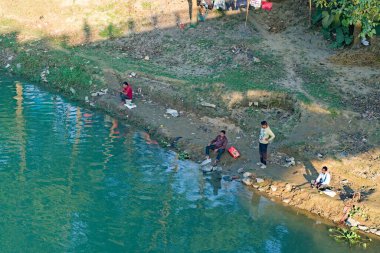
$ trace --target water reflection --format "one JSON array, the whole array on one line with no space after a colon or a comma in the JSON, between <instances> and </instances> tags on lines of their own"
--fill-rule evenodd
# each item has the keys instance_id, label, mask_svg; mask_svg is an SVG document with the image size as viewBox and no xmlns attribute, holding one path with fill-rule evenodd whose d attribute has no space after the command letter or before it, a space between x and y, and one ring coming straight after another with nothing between
<instances>
[{"instance_id":1,"label":"water reflection","mask_svg":"<svg viewBox=\"0 0 380 253\"><path fill-rule=\"evenodd\" d=\"M15 125L16 132L14 133L14 137L17 138L17 142L19 143L19 152L20 156L19 169L19 180L25 180L24 175L23 176L25 169L26 171L26 141L25 120L23 114L23 87L21 83L17 82L15 83L16 91L16 96L13 98L16 99L16 100Z\"/></svg>"}]
</instances>

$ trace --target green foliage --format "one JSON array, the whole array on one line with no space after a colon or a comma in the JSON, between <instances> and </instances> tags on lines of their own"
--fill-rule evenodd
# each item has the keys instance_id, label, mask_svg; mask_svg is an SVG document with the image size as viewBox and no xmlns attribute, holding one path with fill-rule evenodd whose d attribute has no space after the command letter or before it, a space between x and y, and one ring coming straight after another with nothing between
<instances>
[{"instance_id":1,"label":"green foliage","mask_svg":"<svg viewBox=\"0 0 380 253\"><path fill-rule=\"evenodd\" d=\"M25 51L21 51L13 61L22 64L20 69L15 68L15 73L33 82L42 82L41 77L41 71L48 69L50 73L46 74L49 85L56 86L60 91L68 92L70 88L74 88L79 93L88 91L94 83L93 75L96 74L95 70L90 66L90 62L86 59L66 52L65 51L55 50L41 52L41 50L34 48L33 50Z\"/></svg>"},{"instance_id":2,"label":"green foliage","mask_svg":"<svg viewBox=\"0 0 380 253\"><path fill-rule=\"evenodd\" d=\"M380 23L380 7L379 0L314 0L316 6L328 12L329 12L330 16L327 18L327 16L323 17L322 23L324 27L329 27L333 21L332 22L333 17L329 17L339 15L342 26L347 28L351 25L362 25L362 30L360 34L363 39L367 36L371 37L376 34L376 28Z\"/></svg>"},{"instance_id":3,"label":"green foliage","mask_svg":"<svg viewBox=\"0 0 380 253\"><path fill-rule=\"evenodd\" d=\"M178 155L178 159L181 160L185 160L190 159L190 155L185 151L180 151Z\"/></svg>"},{"instance_id":4,"label":"green foliage","mask_svg":"<svg viewBox=\"0 0 380 253\"><path fill-rule=\"evenodd\" d=\"M321 21L322 27L322 33L325 39L334 41L333 42L332 46L336 48L351 44L353 40L353 36L350 32L349 27L343 25L342 15L339 13L334 13L330 10L325 10L318 8L313 18L314 24Z\"/></svg>"},{"instance_id":5,"label":"green foliage","mask_svg":"<svg viewBox=\"0 0 380 253\"><path fill-rule=\"evenodd\" d=\"M148 1L145 1L141 3L142 8L145 10L150 10L152 7L152 3Z\"/></svg>"},{"instance_id":6,"label":"green foliage","mask_svg":"<svg viewBox=\"0 0 380 253\"><path fill-rule=\"evenodd\" d=\"M100 31L99 35L104 38L114 39L122 36L123 34L123 30L119 27L115 26L114 24L110 23L107 27Z\"/></svg>"},{"instance_id":7,"label":"green foliage","mask_svg":"<svg viewBox=\"0 0 380 253\"><path fill-rule=\"evenodd\" d=\"M367 242L373 241L369 238L363 238L356 232L357 228L355 227L351 227L350 229L342 228L330 228L329 231L331 233L330 236L332 236L336 241L348 243L350 247L357 245L362 247L365 248L367 247Z\"/></svg>"},{"instance_id":8,"label":"green foliage","mask_svg":"<svg viewBox=\"0 0 380 253\"><path fill-rule=\"evenodd\" d=\"M354 207L350 210L349 215L349 217L360 216L361 218L368 219L368 216L362 208L357 206L352 206Z\"/></svg>"}]
</instances>

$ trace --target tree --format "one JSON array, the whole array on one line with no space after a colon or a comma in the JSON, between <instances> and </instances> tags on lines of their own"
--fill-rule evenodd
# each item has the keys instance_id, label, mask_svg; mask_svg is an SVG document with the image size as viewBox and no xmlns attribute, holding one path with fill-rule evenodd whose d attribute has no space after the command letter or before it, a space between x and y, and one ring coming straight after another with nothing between
<instances>
[{"instance_id":1,"label":"tree","mask_svg":"<svg viewBox=\"0 0 380 253\"><path fill-rule=\"evenodd\" d=\"M338 17L341 21L342 26L347 27L354 25L354 45L358 44L361 38L370 37L374 36L376 33L375 27L380 24L380 7L379 0L314 0L316 6L321 8L328 9L332 16Z\"/></svg>"},{"instance_id":2,"label":"tree","mask_svg":"<svg viewBox=\"0 0 380 253\"><path fill-rule=\"evenodd\" d=\"M197 0L188 0L189 8L189 14L191 22L191 25L196 25L198 22L198 15Z\"/></svg>"}]
</instances>

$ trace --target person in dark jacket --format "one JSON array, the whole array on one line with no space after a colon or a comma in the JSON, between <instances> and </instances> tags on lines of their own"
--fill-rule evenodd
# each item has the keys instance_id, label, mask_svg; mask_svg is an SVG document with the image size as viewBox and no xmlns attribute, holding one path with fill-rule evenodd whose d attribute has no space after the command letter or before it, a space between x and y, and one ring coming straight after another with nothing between
<instances>
[{"instance_id":1,"label":"person in dark jacket","mask_svg":"<svg viewBox=\"0 0 380 253\"><path fill-rule=\"evenodd\" d=\"M210 150L213 150L217 155L214 165L215 165L219 162L222 155L225 151L227 147L228 141L225 130L221 130L223 131L220 131L219 135L208 144L205 149L206 157L206 161L211 162L210 155Z\"/></svg>"}]
</instances>

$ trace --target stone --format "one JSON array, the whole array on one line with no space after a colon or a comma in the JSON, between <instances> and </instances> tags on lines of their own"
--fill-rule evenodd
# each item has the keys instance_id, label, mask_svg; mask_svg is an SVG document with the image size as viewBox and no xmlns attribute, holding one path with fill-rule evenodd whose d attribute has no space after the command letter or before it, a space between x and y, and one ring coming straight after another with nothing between
<instances>
[{"instance_id":1,"label":"stone","mask_svg":"<svg viewBox=\"0 0 380 253\"><path fill-rule=\"evenodd\" d=\"M262 61L259 59L260 58L255 57L253 57L253 62L258 63Z\"/></svg>"},{"instance_id":2,"label":"stone","mask_svg":"<svg viewBox=\"0 0 380 253\"><path fill-rule=\"evenodd\" d=\"M212 170L220 172L223 170L221 166L217 166L212 168L214 169Z\"/></svg>"},{"instance_id":3,"label":"stone","mask_svg":"<svg viewBox=\"0 0 380 253\"><path fill-rule=\"evenodd\" d=\"M244 173L244 168L239 168L237 172L240 174Z\"/></svg>"},{"instance_id":4,"label":"stone","mask_svg":"<svg viewBox=\"0 0 380 253\"><path fill-rule=\"evenodd\" d=\"M70 92L73 94L77 93L76 92L74 88L70 87Z\"/></svg>"},{"instance_id":5,"label":"stone","mask_svg":"<svg viewBox=\"0 0 380 253\"><path fill-rule=\"evenodd\" d=\"M179 115L178 111L173 109L168 109L167 108L166 113L171 115L173 117L178 117Z\"/></svg>"},{"instance_id":6,"label":"stone","mask_svg":"<svg viewBox=\"0 0 380 253\"><path fill-rule=\"evenodd\" d=\"M89 103L89 99L88 96L85 96L85 102L88 103Z\"/></svg>"},{"instance_id":7,"label":"stone","mask_svg":"<svg viewBox=\"0 0 380 253\"><path fill-rule=\"evenodd\" d=\"M380 230L378 230L374 233L379 236L380 236Z\"/></svg>"},{"instance_id":8,"label":"stone","mask_svg":"<svg viewBox=\"0 0 380 253\"><path fill-rule=\"evenodd\" d=\"M91 96L94 97L98 96L98 93L96 91L95 93L91 93Z\"/></svg>"},{"instance_id":9,"label":"stone","mask_svg":"<svg viewBox=\"0 0 380 253\"><path fill-rule=\"evenodd\" d=\"M277 191L277 186L271 185L270 187L273 192Z\"/></svg>"},{"instance_id":10,"label":"stone","mask_svg":"<svg viewBox=\"0 0 380 253\"><path fill-rule=\"evenodd\" d=\"M259 102L254 102L253 104L255 104L253 105L258 107L259 106Z\"/></svg>"},{"instance_id":11,"label":"stone","mask_svg":"<svg viewBox=\"0 0 380 253\"><path fill-rule=\"evenodd\" d=\"M254 102L249 102L249 107L251 107L253 103Z\"/></svg>"},{"instance_id":12,"label":"stone","mask_svg":"<svg viewBox=\"0 0 380 253\"><path fill-rule=\"evenodd\" d=\"M359 225L358 228L363 231L369 230L368 229L368 227L363 225Z\"/></svg>"},{"instance_id":13,"label":"stone","mask_svg":"<svg viewBox=\"0 0 380 253\"><path fill-rule=\"evenodd\" d=\"M323 155L319 153L317 155L318 158L323 158Z\"/></svg>"},{"instance_id":14,"label":"stone","mask_svg":"<svg viewBox=\"0 0 380 253\"><path fill-rule=\"evenodd\" d=\"M21 64L19 63L17 63L16 66L17 69L21 69Z\"/></svg>"},{"instance_id":15,"label":"stone","mask_svg":"<svg viewBox=\"0 0 380 253\"><path fill-rule=\"evenodd\" d=\"M369 232L375 234L377 231L377 229L375 228L373 228L369 230Z\"/></svg>"},{"instance_id":16,"label":"stone","mask_svg":"<svg viewBox=\"0 0 380 253\"><path fill-rule=\"evenodd\" d=\"M150 60L149 56L145 56L144 59L144 60L149 61Z\"/></svg>"},{"instance_id":17,"label":"stone","mask_svg":"<svg viewBox=\"0 0 380 253\"><path fill-rule=\"evenodd\" d=\"M130 76L132 77L136 77L137 74L135 72L131 72Z\"/></svg>"},{"instance_id":18,"label":"stone","mask_svg":"<svg viewBox=\"0 0 380 253\"><path fill-rule=\"evenodd\" d=\"M253 180L250 178L243 178L242 181L242 183L248 186L251 186L253 184Z\"/></svg>"},{"instance_id":19,"label":"stone","mask_svg":"<svg viewBox=\"0 0 380 253\"><path fill-rule=\"evenodd\" d=\"M256 182L259 183L263 183L264 181L264 179L260 178L256 178Z\"/></svg>"},{"instance_id":20,"label":"stone","mask_svg":"<svg viewBox=\"0 0 380 253\"><path fill-rule=\"evenodd\" d=\"M294 162L295 160L295 158L293 157L289 157L291 158L286 158L285 161L288 162Z\"/></svg>"},{"instance_id":21,"label":"stone","mask_svg":"<svg viewBox=\"0 0 380 253\"><path fill-rule=\"evenodd\" d=\"M347 181L349 180L345 179L340 182L343 184L347 184L349 182Z\"/></svg>"},{"instance_id":22,"label":"stone","mask_svg":"<svg viewBox=\"0 0 380 253\"><path fill-rule=\"evenodd\" d=\"M349 217L346 222L347 225L350 226L356 227L361 223L357 221L350 217Z\"/></svg>"},{"instance_id":23,"label":"stone","mask_svg":"<svg viewBox=\"0 0 380 253\"><path fill-rule=\"evenodd\" d=\"M295 161L291 161L287 163L283 166L287 167L294 166L295 165Z\"/></svg>"},{"instance_id":24,"label":"stone","mask_svg":"<svg viewBox=\"0 0 380 253\"><path fill-rule=\"evenodd\" d=\"M216 108L216 105L214 104L209 103L205 102L202 102L201 105L205 107Z\"/></svg>"},{"instance_id":25,"label":"stone","mask_svg":"<svg viewBox=\"0 0 380 253\"><path fill-rule=\"evenodd\" d=\"M293 185L289 184L286 184L285 189L285 191L290 192L293 190Z\"/></svg>"},{"instance_id":26,"label":"stone","mask_svg":"<svg viewBox=\"0 0 380 253\"><path fill-rule=\"evenodd\" d=\"M292 199L284 199L283 202L287 204L289 204L291 200Z\"/></svg>"},{"instance_id":27,"label":"stone","mask_svg":"<svg viewBox=\"0 0 380 253\"><path fill-rule=\"evenodd\" d=\"M202 171L205 172L212 172L213 171L213 167L211 166L204 166L203 168L202 166Z\"/></svg>"},{"instance_id":28,"label":"stone","mask_svg":"<svg viewBox=\"0 0 380 253\"><path fill-rule=\"evenodd\" d=\"M243 177L248 178L252 176L253 174L250 172L245 172L243 175Z\"/></svg>"},{"instance_id":29,"label":"stone","mask_svg":"<svg viewBox=\"0 0 380 253\"><path fill-rule=\"evenodd\" d=\"M12 65L8 64L4 67L7 68L8 68Z\"/></svg>"},{"instance_id":30,"label":"stone","mask_svg":"<svg viewBox=\"0 0 380 253\"><path fill-rule=\"evenodd\" d=\"M258 190L261 192L265 191L266 189L262 187L261 186Z\"/></svg>"},{"instance_id":31,"label":"stone","mask_svg":"<svg viewBox=\"0 0 380 253\"><path fill-rule=\"evenodd\" d=\"M259 185L255 184L252 185L252 186L257 189L260 187Z\"/></svg>"}]
</instances>

